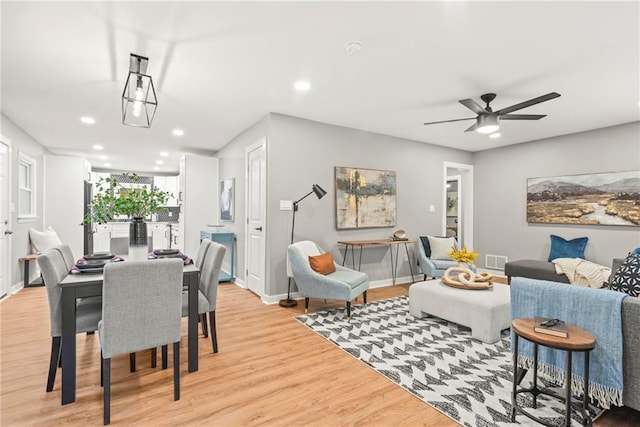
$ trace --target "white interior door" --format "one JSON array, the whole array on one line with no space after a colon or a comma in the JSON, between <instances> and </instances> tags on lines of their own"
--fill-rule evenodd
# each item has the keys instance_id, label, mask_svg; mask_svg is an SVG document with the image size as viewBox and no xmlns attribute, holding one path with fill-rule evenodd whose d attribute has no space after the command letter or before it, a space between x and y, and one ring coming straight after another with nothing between
<instances>
[{"instance_id":1,"label":"white interior door","mask_svg":"<svg viewBox=\"0 0 640 427\"><path fill-rule=\"evenodd\" d=\"M246 277L248 289L262 297L265 295L266 238L265 221L266 211L266 137L246 149L247 173L246 184L247 204L246 209L247 215L246 246Z\"/></svg>"},{"instance_id":2,"label":"white interior door","mask_svg":"<svg viewBox=\"0 0 640 427\"><path fill-rule=\"evenodd\" d=\"M10 273L9 269L11 253L10 255L11 230L10 207L10 151L8 143L4 137L0 136L0 233L0 297L5 296L9 290Z\"/></svg>"}]
</instances>

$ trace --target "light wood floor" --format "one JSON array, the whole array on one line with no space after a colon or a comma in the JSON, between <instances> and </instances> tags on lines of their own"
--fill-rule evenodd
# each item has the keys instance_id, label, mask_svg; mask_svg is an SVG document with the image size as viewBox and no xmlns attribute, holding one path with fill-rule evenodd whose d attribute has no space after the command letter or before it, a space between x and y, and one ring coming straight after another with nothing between
<instances>
[{"instance_id":1,"label":"light wood floor","mask_svg":"<svg viewBox=\"0 0 640 427\"><path fill-rule=\"evenodd\" d=\"M379 426L458 426L454 422L297 322L292 317L304 313L302 304L290 309L264 305L255 295L232 284L222 284L219 291L217 313L220 353L213 355L209 339L200 338L200 371L189 374L186 370L186 321L183 322L181 400L173 401L171 369L150 368L148 352L138 353L138 372L130 374L126 355L114 358L112 365L112 425L142 425L293 426L308 425L327 426L356 425ZM102 390L99 384L99 347L97 335L77 335L78 378L76 403L60 406L60 370L52 393L45 392L50 344L48 310L45 289L41 287L25 289L0 302L1 335L0 356L0 426L59 425L102 425ZM638 412L622 410L597 421L598 426L630 427L640 425ZM369 299L374 300L407 294L408 284L369 290ZM337 302L312 300L310 311L341 305Z\"/></svg>"}]
</instances>

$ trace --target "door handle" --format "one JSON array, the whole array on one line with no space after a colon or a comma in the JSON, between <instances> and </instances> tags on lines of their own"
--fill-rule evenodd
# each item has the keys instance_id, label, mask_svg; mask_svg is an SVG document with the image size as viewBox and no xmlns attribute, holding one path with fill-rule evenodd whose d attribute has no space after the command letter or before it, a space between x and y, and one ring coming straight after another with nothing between
<instances>
[{"instance_id":1,"label":"door handle","mask_svg":"<svg viewBox=\"0 0 640 427\"><path fill-rule=\"evenodd\" d=\"M5 230L4 233L6 235L11 235L12 233L12 231L10 230Z\"/></svg>"},{"instance_id":2,"label":"door handle","mask_svg":"<svg viewBox=\"0 0 640 427\"><path fill-rule=\"evenodd\" d=\"M262 229L262 226L254 228L254 230L261 231L262 231L263 227Z\"/></svg>"}]
</instances>

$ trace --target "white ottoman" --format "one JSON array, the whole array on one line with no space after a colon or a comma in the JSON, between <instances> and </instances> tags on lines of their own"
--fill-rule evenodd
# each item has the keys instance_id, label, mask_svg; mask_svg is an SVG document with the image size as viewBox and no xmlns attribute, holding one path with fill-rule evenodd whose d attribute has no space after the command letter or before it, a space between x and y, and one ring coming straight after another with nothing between
<instances>
[{"instance_id":1,"label":"white ottoman","mask_svg":"<svg viewBox=\"0 0 640 427\"><path fill-rule=\"evenodd\" d=\"M511 323L510 296L510 286L496 283L495 282L493 288L486 290L467 290L455 288L445 285L438 279L416 283L410 286L409 291L410 313L415 317L421 318L430 315L435 316L468 327L472 328L472 337L487 343L499 342L501 330L509 328Z\"/></svg>"}]
</instances>

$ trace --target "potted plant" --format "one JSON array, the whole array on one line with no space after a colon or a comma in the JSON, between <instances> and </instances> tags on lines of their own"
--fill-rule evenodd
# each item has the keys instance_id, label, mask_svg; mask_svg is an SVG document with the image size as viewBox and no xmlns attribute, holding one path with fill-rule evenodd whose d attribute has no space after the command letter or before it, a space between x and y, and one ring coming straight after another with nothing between
<instances>
[{"instance_id":1,"label":"potted plant","mask_svg":"<svg viewBox=\"0 0 640 427\"><path fill-rule=\"evenodd\" d=\"M125 215L132 220L130 227L130 246L147 245L147 229L144 219L163 210L171 194L153 186L136 186L140 181L140 177L134 173L124 173L122 178L132 184L123 184L113 177L101 177L95 186L96 191L89 204L90 212L84 217L82 225L92 223L103 224L121 215Z\"/></svg>"}]
</instances>

